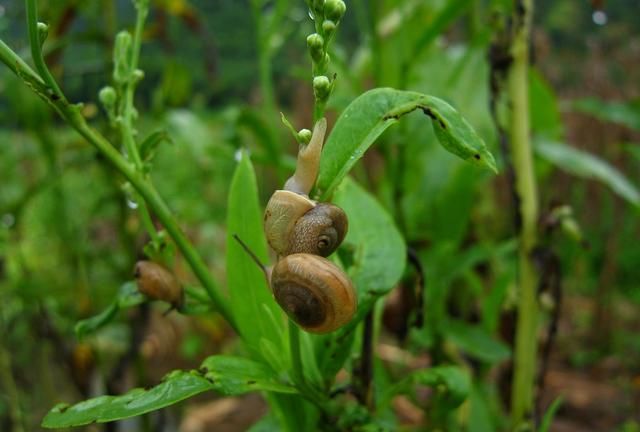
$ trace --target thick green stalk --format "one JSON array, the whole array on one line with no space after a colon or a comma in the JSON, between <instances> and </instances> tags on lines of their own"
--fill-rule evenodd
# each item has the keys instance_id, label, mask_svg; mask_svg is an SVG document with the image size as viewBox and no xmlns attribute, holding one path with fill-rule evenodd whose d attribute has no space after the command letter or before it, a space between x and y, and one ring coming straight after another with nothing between
<instances>
[{"instance_id":1,"label":"thick green stalk","mask_svg":"<svg viewBox=\"0 0 640 432\"><path fill-rule=\"evenodd\" d=\"M514 428L529 420L532 414L537 340L538 307L536 295L537 283L537 276L532 259L532 252L536 243L536 228L538 216L538 203L530 138L529 115L528 86L529 51L528 47L533 9L533 0L520 0L515 9L515 33L512 40L511 51L513 61L508 77L508 89L511 105L510 142L516 183L515 187L519 200L519 211L521 223L519 235L518 268L518 316L515 346L514 379L512 390L512 417Z\"/></svg>"},{"instance_id":2,"label":"thick green stalk","mask_svg":"<svg viewBox=\"0 0 640 432\"><path fill-rule=\"evenodd\" d=\"M63 118L72 127L100 152L133 186L146 202L160 221L172 238L209 295L214 305L221 314L232 326L236 327L233 315L210 274L205 264L193 246L179 227L169 208L150 182L129 163L113 146L107 139L87 124L78 106L70 104L63 98L54 98L48 91L47 85L25 63L18 60L19 58L7 45L0 41L0 60L19 76L35 93L54 108Z\"/></svg>"}]
</instances>

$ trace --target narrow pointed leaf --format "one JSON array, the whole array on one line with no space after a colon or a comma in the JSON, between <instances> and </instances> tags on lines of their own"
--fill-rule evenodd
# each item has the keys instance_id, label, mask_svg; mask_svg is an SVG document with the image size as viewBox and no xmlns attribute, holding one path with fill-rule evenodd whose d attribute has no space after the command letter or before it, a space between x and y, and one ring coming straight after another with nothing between
<instances>
[{"instance_id":1,"label":"narrow pointed leaf","mask_svg":"<svg viewBox=\"0 0 640 432\"><path fill-rule=\"evenodd\" d=\"M272 343L282 355L285 355L283 345L284 321L272 320L271 316L282 317L282 313L269 290L264 273L233 237L234 233L254 252L264 265L268 264L268 256L262 222L263 216L259 203L256 179L253 167L247 154L243 152L240 160L232 179L228 202L227 223L227 277L232 309L242 337L254 354L260 355L260 340L264 338Z\"/></svg>"},{"instance_id":2,"label":"narrow pointed leaf","mask_svg":"<svg viewBox=\"0 0 640 432\"><path fill-rule=\"evenodd\" d=\"M579 177L594 179L608 186L617 194L631 203L636 206L640 206L640 192L636 186L630 181L618 170L607 162L591 154L567 145L560 143L548 141L538 141L534 148L537 154L561 169Z\"/></svg>"},{"instance_id":3,"label":"narrow pointed leaf","mask_svg":"<svg viewBox=\"0 0 640 432\"><path fill-rule=\"evenodd\" d=\"M432 122L435 134L441 144L446 150L462 159L497 172L494 158L483 141L464 118L452 107L441 99L415 92L397 90L390 88L378 88L367 92L355 99L344 111L336 123L325 145L320 166L320 171L316 187L316 194L324 198L329 197L355 164L382 133L403 116L417 110L422 111Z\"/></svg>"}]
</instances>

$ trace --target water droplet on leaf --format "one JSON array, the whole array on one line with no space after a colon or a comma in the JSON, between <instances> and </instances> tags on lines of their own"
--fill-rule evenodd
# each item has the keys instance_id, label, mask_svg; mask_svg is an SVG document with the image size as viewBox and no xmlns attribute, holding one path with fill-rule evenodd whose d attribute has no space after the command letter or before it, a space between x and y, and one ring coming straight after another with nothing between
<instances>
[{"instance_id":1,"label":"water droplet on leaf","mask_svg":"<svg viewBox=\"0 0 640 432\"><path fill-rule=\"evenodd\" d=\"M593 12L592 17L594 23L601 26L605 25L607 22L607 16L605 12L601 10L597 10Z\"/></svg>"}]
</instances>

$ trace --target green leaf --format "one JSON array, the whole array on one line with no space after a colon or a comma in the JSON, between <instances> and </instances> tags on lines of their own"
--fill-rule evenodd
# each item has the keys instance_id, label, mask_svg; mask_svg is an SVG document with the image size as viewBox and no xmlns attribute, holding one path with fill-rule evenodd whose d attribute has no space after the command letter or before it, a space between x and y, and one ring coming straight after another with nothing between
<instances>
[{"instance_id":1,"label":"green leaf","mask_svg":"<svg viewBox=\"0 0 640 432\"><path fill-rule=\"evenodd\" d=\"M573 101L571 107L575 110L592 116L604 121L620 124L632 129L640 130L640 100L625 102L615 102L605 101L595 98L585 98Z\"/></svg>"},{"instance_id":2,"label":"green leaf","mask_svg":"<svg viewBox=\"0 0 640 432\"><path fill-rule=\"evenodd\" d=\"M374 142L388 127L397 122L399 118L416 110L421 110L431 119L435 134L442 146L448 151L463 159L497 172L494 158L487 149L483 141L457 111L441 99L414 92L397 90L390 88L377 88L369 91L356 98L344 111L336 123L325 145L316 186L316 193L324 198L329 197L354 165Z\"/></svg>"},{"instance_id":3,"label":"green leaf","mask_svg":"<svg viewBox=\"0 0 640 432\"><path fill-rule=\"evenodd\" d=\"M152 133L144 140L140 146L140 156L143 161L150 161L153 157L160 143L164 141L172 143L171 137L166 130L160 130Z\"/></svg>"},{"instance_id":4,"label":"green leaf","mask_svg":"<svg viewBox=\"0 0 640 432\"><path fill-rule=\"evenodd\" d=\"M353 340L353 331L359 322L365 317L377 298L388 293L399 281L404 271L406 259L406 245L392 218L373 196L366 191L350 178L346 178L335 192L334 203L343 208L349 218L349 230L338 254L352 261L348 274L357 290L358 296L358 306L354 320L336 332L323 338L316 346L321 353L319 362L325 376L331 376L337 372L349 354L349 348Z\"/></svg>"},{"instance_id":5,"label":"green leaf","mask_svg":"<svg viewBox=\"0 0 640 432\"><path fill-rule=\"evenodd\" d=\"M242 358L223 356L213 356L206 359L198 371L174 371L165 376L160 384L148 390L137 388L119 396L102 396L84 401L74 405L60 404L53 408L43 419L42 426L48 428L58 428L85 425L93 422L102 423L140 415L166 407L208 390L213 390L225 395L236 395L254 391L271 391L283 393L297 393L294 388L273 378L273 372L266 365Z\"/></svg>"},{"instance_id":6,"label":"green leaf","mask_svg":"<svg viewBox=\"0 0 640 432\"><path fill-rule=\"evenodd\" d=\"M113 320L117 314L121 309L125 309L133 307L143 303L147 299L137 289L135 282L129 281L122 285L119 291L118 296L107 308L97 315L87 319L82 320L76 323L74 330L77 338L81 339L87 335L96 331Z\"/></svg>"},{"instance_id":7,"label":"green leaf","mask_svg":"<svg viewBox=\"0 0 640 432\"><path fill-rule=\"evenodd\" d=\"M117 300L119 309L131 308L138 305L142 303L146 300L145 296L138 291L137 284L133 281L129 281L124 284L120 288Z\"/></svg>"},{"instance_id":8,"label":"green leaf","mask_svg":"<svg viewBox=\"0 0 640 432\"><path fill-rule=\"evenodd\" d=\"M238 395L258 390L263 391L271 391L281 393L297 393L295 388L276 379L273 370L264 364L244 358L227 356L211 356L203 362L199 371L204 374L204 377L212 383L213 389L225 395Z\"/></svg>"},{"instance_id":9,"label":"green leaf","mask_svg":"<svg viewBox=\"0 0 640 432\"><path fill-rule=\"evenodd\" d=\"M551 87L537 69L531 68L529 72L529 91L530 95L529 102L531 117L531 129L537 134L543 135L551 139L560 139L563 133L563 125L558 106L556 95Z\"/></svg>"},{"instance_id":10,"label":"green leaf","mask_svg":"<svg viewBox=\"0 0 640 432\"><path fill-rule=\"evenodd\" d=\"M552 403L546 411L544 415L540 426L537 432L548 432L550 428L554 417L563 402L563 397L557 397Z\"/></svg>"},{"instance_id":11,"label":"green leaf","mask_svg":"<svg viewBox=\"0 0 640 432\"><path fill-rule=\"evenodd\" d=\"M424 29L416 41L413 50L412 58L417 57L435 38L443 33L449 25L457 19L461 15L466 12L471 4L471 0L451 0L446 2L442 9L438 10L433 19Z\"/></svg>"},{"instance_id":12,"label":"green leaf","mask_svg":"<svg viewBox=\"0 0 640 432\"><path fill-rule=\"evenodd\" d=\"M132 390L121 396L102 396L84 401L74 405L60 404L53 408L43 419L42 426L48 428L58 428L84 425L95 422L102 423L141 415L171 405L212 388L212 384L199 374L181 371L174 371L165 377L163 382L149 390L138 388Z\"/></svg>"},{"instance_id":13,"label":"green leaf","mask_svg":"<svg viewBox=\"0 0 640 432\"><path fill-rule=\"evenodd\" d=\"M351 252L353 259L353 265L349 270L349 275L352 279L358 291L359 299L367 294L384 295L388 293L400 279L405 268L406 256L406 245L402 236L396 227L393 219L377 200L368 192L351 179L347 177L335 192L334 203L342 208L348 216L349 224L349 229L343 244L345 249Z\"/></svg>"},{"instance_id":14,"label":"green leaf","mask_svg":"<svg viewBox=\"0 0 640 432\"><path fill-rule=\"evenodd\" d=\"M415 390L416 385L421 385L428 386L436 390L435 395L438 399L452 409L457 407L466 399L470 392L471 388L471 381L468 372L457 366L438 366L431 368L418 370L413 372L395 385L389 388L381 398L380 406L386 406L396 394L408 393Z\"/></svg>"},{"instance_id":15,"label":"green leaf","mask_svg":"<svg viewBox=\"0 0 640 432\"><path fill-rule=\"evenodd\" d=\"M262 225L263 215L259 204L256 179L252 164L246 152L241 152L241 158L232 179L229 194L227 212L227 278L232 310L238 324L240 335L252 352L260 356L261 348L260 340L263 338L271 342L282 356L286 356L283 342L285 331L283 315L268 287L264 273L232 236L237 235L265 265L268 259L267 248ZM276 316L281 320L275 320L271 318Z\"/></svg>"},{"instance_id":16,"label":"green leaf","mask_svg":"<svg viewBox=\"0 0 640 432\"><path fill-rule=\"evenodd\" d=\"M490 363L498 362L507 359L511 354L510 350L507 345L494 338L480 326L476 325L471 325L461 321L455 320L449 320L443 327L446 337L468 354L480 360Z\"/></svg>"},{"instance_id":17,"label":"green leaf","mask_svg":"<svg viewBox=\"0 0 640 432\"><path fill-rule=\"evenodd\" d=\"M111 321L115 316L119 310L117 302L111 304L99 314L87 319L82 320L76 323L74 327L74 331L78 339L83 339L86 335L94 332Z\"/></svg>"},{"instance_id":18,"label":"green leaf","mask_svg":"<svg viewBox=\"0 0 640 432\"><path fill-rule=\"evenodd\" d=\"M534 148L537 154L561 169L579 177L593 179L600 181L609 187L617 194L631 203L636 206L640 206L640 191L621 173L614 167L607 162L593 155L561 143L541 140L535 142Z\"/></svg>"}]
</instances>

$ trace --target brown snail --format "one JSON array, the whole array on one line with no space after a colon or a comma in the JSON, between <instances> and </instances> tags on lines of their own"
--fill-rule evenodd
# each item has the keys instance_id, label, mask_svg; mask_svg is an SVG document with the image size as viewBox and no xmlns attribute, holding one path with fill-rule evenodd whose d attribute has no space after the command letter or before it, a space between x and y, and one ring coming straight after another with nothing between
<instances>
[{"instance_id":1,"label":"brown snail","mask_svg":"<svg viewBox=\"0 0 640 432\"><path fill-rule=\"evenodd\" d=\"M325 258L335 251L344 239L348 228L347 216L343 210L329 203L318 203L308 197L318 174L320 157L326 130L326 119L316 122L310 143L299 151L295 174L284 184L284 189L275 191L268 203L265 211L264 226L268 243L278 256L278 261L274 267L267 269L238 237L234 236L263 270L275 299L289 317L304 330L314 333L325 333L333 331L349 322L355 313L357 305L357 296L352 283L344 272L333 263Z\"/></svg>"},{"instance_id":2,"label":"brown snail","mask_svg":"<svg viewBox=\"0 0 640 432\"><path fill-rule=\"evenodd\" d=\"M273 267L266 268L237 235L233 236L251 257L262 269L276 301L288 316L297 324L306 331L314 333L327 333L335 330L349 322L355 313L357 305L357 299L354 287L350 280L343 271L330 261L323 257L316 255L304 253L298 253L282 257Z\"/></svg>"},{"instance_id":3,"label":"brown snail","mask_svg":"<svg viewBox=\"0 0 640 432\"><path fill-rule=\"evenodd\" d=\"M271 273L270 285L275 299L291 319L307 331L315 333L325 333L333 331L349 322L355 313L357 301L355 291L351 282L343 271L334 264L325 258L310 254L299 253L284 257L276 264Z\"/></svg>"},{"instance_id":4,"label":"brown snail","mask_svg":"<svg viewBox=\"0 0 640 432\"><path fill-rule=\"evenodd\" d=\"M138 289L144 295L153 300L160 300L171 304L173 308L180 310L184 302L184 292L182 287L172 272L156 262L143 260L136 263L134 273Z\"/></svg>"}]
</instances>

